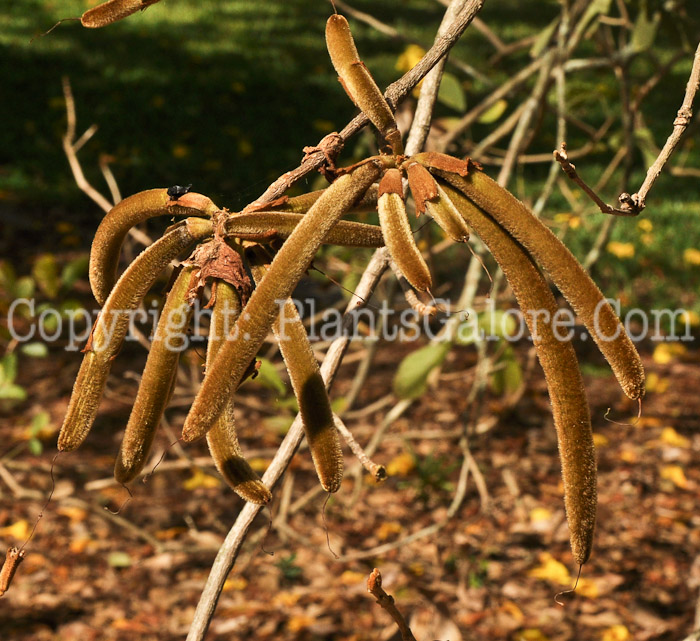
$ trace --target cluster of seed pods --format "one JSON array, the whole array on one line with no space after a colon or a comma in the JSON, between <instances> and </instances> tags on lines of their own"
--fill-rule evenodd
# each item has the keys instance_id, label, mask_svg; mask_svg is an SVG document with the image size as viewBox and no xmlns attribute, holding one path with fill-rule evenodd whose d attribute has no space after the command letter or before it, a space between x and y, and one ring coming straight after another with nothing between
<instances>
[{"instance_id":1,"label":"cluster of seed pods","mask_svg":"<svg viewBox=\"0 0 700 641\"><path fill-rule=\"evenodd\" d=\"M213 311L204 380L185 421L181 438L188 442L206 436L216 466L229 485L246 500L262 504L270 500L270 493L244 459L235 431L233 397L270 330L279 334L280 313L285 314L285 338L279 344L298 402L311 454L322 486L331 493L340 487L343 464L335 418L303 325L289 297L323 243L368 247L386 246L400 271L417 291L431 288L431 274L415 243L406 212L403 183L406 177L418 214L428 214L456 242L467 242L471 230L479 236L502 268L527 321L547 383L558 440L573 555L580 566L588 560L592 547L596 509L596 466L590 416L578 362L571 343L558 339L553 324L558 306L541 270L549 275L593 337L629 399L641 399L644 393L644 372L639 355L609 303L566 246L515 197L484 174L476 163L433 152L406 157L393 113L357 52L346 19L335 13L327 23L326 38L331 59L349 96L377 128L392 150L336 172L336 179L325 190L273 203L266 208L240 214L218 209L207 196L156 189L127 198L107 215L97 231L90 258L90 279L95 298L104 307L85 350L85 354L58 442L59 450L74 450L84 440L94 420L109 370L126 333L129 311L136 308L157 277L175 259L196 245L196 251L185 261L167 297L162 317L180 314L180 328L187 323L190 306L211 282ZM166 321L158 326L115 467L115 476L124 483L134 478L142 468L171 391L178 359ZM152 216L175 215L188 216L142 253L117 280L117 266L121 244L130 227ZM375 205L379 213L380 227L341 220L349 211ZM110 319L110 331L106 332L103 319Z\"/></svg>"}]
</instances>

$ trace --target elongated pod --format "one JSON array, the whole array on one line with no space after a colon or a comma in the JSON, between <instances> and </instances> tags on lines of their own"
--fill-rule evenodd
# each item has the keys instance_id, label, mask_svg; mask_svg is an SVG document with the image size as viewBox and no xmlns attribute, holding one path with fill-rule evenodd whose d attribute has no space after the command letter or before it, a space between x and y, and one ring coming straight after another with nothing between
<instances>
[{"instance_id":1,"label":"elongated pod","mask_svg":"<svg viewBox=\"0 0 700 641\"><path fill-rule=\"evenodd\" d=\"M180 353L186 346L186 329L191 319L192 309L186 300L194 267L186 267L181 271L166 298L151 346L138 390L115 464L114 478L121 483L126 483L134 479L143 468L152 445L159 424L170 396L174 379L177 372Z\"/></svg>"},{"instance_id":2,"label":"elongated pod","mask_svg":"<svg viewBox=\"0 0 700 641\"><path fill-rule=\"evenodd\" d=\"M321 189L305 193L298 196L289 197L285 195L273 201L255 207L254 211L277 211L294 213L299 214L305 214L318 199L325 190ZM376 210L377 196L377 186L373 184L365 193L352 207L351 212L361 212ZM245 208L244 213L251 213L251 209Z\"/></svg>"},{"instance_id":3,"label":"elongated pod","mask_svg":"<svg viewBox=\"0 0 700 641\"><path fill-rule=\"evenodd\" d=\"M273 327L298 403L305 433L316 471L322 486L328 492L336 492L340 487L343 474L343 457L337 428L334 419L327 391L305 329L293 299L287 298ZM263 263L250 266L255 282L260 282L267 272L267 268ZM262 254L258 254L259 261Z\"/></svg>"},{"instance_id":4,"label":"elongated pod","mask_svg":"<svg viewBox=\"0 0 700 641\"><path fill-rule=\"evenodd\" d=\"M81 22L84 27L91 28L99 28L123 19L134 13L160 1L161 0L110 0L86 11L81 18Z\"/></svg>"},{"instance_id":5,"label":"elongated pod","mask_svg":"<svg viewBox=\"0 0 700 641\"><path fill-rule=\"evenodd\" d=\"M281 238L287 238L304 215L286 212L271 212L261 211L231 216L227 219L224 226L226 234L232 236L244 239L263 239L268 236L271 240ZM326 244L360 247L380 247L384 245L383 235L380 227L373 225L348 221L339 221L329 232L322 242Z\"/></svg>"},{"instance_id":6,"label":"elongated pod","mask_svg":"<svg viewBox=\"0 0 700 641\"><path fill-rule=\"evenodd\" d=\"M365 114L391 146L395 154L403 154L403 146L393 113L369 71L360 59L347 21L342 15L334 14L327 20L326 31L326 43L331 60L340 80L349 96L353 101Z\"/></svg>"},{"instance_id":7,"label":"elongated pod","mask_svg":"<svg viewBox=\"0 0 700 641\"><path fill-rule=\"evenodd\" d=\"M97 230L91 247L89 267L89 278L93 294L99 305L103 305L116 281L121 246L129 230L134 226L152 217L168 215L195 216L204 216L211 217L217 208L209 198L200 194L189 193L174 201L169 197L166 189L152 189L132 195L119 203L104 217Z\"/></svg>"},{"instance_id":8,"label":"elongated pod","mask_svg":"<svg viewBox=\"0 0 700 641\"><path fill-rule=\"evenodd\" d=\"M537 355L545 375L557 433L565 495L565 502L573 554L577 563L584 564L590 556L594 532L597 500L596 481L596 463L589 408L577 359L571 343L555 333L553 326L558 307L546 281L524 248L493 220L459 192L446 186L445 190L468 224L487 246L502 269L512 289L530 330Z\"/></svg>"},{"instance_id":9,"label":"elongated pod","mask_svg":"<svg viewBox=\"0 0 700 641\"><path fill-rule=\"evenodd\" d=\"M234 415L234 406L233 397L228 397L223 410L206 436L209 449L217 469L228 485L244 500L257 504L267 504L271 499L271 492L262 482L246 460L241 450L237 436ZM235 288L226 282L218 280L215 289L215 302L213 307L207 348L206 369L210 367L221 346L226 340L233 324L240 314L241 308L240 298Z\"/></svg>"},{"instance_id":10,"label":"elongated pod","mask_svg":"<svg viewBox=\"0 0 700 641\"><path fill-rule=\"evenodd\" d=\"M0 597L2 597L9 588L16 572L19 566L24 559L26 553L24 549L19 549L15 547L11 547L7 550L5 559L0 572Z\"/></svg>"},{"instance_id":11,"label":"elongated pod","mask_svg":"<svg viewBox=\"0 0 700 641\"><path fill-rule=\"evenodd\" d=\"M83 442L93 424L112 361L119 351L129 326L131 312L136 309L160 273L176 258L195 243L213 234L212 222L203 219L188 218L146 249L136 258L122 275L107 300L93 329L73 390L66 415L58 439L58 450L74 450Z\"/></svg>"},{"instance_id":12,"label":"elongated pod","mask_svg":"<svg viewBox=\"0 0 700 641\"><path fill-rule=\"evenodd\" d=\"M207 374L190 410L183 427L183 440L192 441L204 435L221 412L227 400L240 383L243 375L260 347L279 312L278 301L289 297L328 233L344 213L348 211L364 192L379 177L382 163L378 158L362 165L350 173L341 176L329 186L295 228L274 258L267 274L253 292L229 338L221 348Z\"/></svg>"},{"instance_id":13,"label":"elongated pod","mask_svg":"<svg viewBox=\"0 0 700 641\"><path fill-rule=\"evenodd\" d=\"M489 215L519 241L550 276L588 330L611 367L625 394L636 401L644 395L645 387L644 369L638 353L618 317L597 286L573 255L563 244L525 205L481 171L473 170L463 177L440 170L433 171L446 182L453 186Z\"/></svg>"},{"instance_id":14,"label":"elongated pod","mask_svg":"<svg viewBox=\"0 0 700 641\"><path fill-rule=\"evenodd\" d=\"M403 198L403 191L401 175L398 169L389 169L385 174L380 183L378 205L379 219L385 242L391 256L401 271L412 286L419 290L424 291L433 286L429 270L416 244L408 219Z\"/></svg>"}]
</instances>

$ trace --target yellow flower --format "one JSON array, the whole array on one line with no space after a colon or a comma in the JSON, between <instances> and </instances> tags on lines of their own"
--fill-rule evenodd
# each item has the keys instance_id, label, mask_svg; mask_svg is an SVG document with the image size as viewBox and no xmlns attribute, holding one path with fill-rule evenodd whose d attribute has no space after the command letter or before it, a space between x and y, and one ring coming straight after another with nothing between
<instances>
[{"instance_id":1,"label":"yellow flower","mask_svg":"<svg viewBox=\"0 0 700 641\"><path fill-rule=\"evenodd\" d=\"M400 71L404 73L410 71L420 60L426 53L424 49L418 45L410 44L404 50L397 60L395 67L397 71Z\"/></svg>"},{"instance_id":2,"label":"yellow flower","mask_svg":"<svg viewBox=\"0 0 700 641\"><path fill-rule=\"evenodd\" d=\"M653 229L652 221L646 218L638 219L637 226L638 230L646 233L650 233Z\"/></svg>"},{"instance_id":3,"label":"yellow flower","mask_svg":"<svg viewBox=\"0 0 700 641\"><path fill-rule=\"evenodd\" d=\"M608 252L620 259L625 259L633 257L635 252L634 245L630 243L623 243L615 241L608 242L607 248Z\"/></svg>"},{"instance_id":4,"label":"yellow flower","mask_svg":"<svg viewBox=\"0 0 700 641\"><path fill-rule=\"evenodd\" d=\"M700 265L700 250L692 248L687 248L689 249L684 250L683 255L684 262L690 265L695 266Z\"/></svg>"}]
</instances>

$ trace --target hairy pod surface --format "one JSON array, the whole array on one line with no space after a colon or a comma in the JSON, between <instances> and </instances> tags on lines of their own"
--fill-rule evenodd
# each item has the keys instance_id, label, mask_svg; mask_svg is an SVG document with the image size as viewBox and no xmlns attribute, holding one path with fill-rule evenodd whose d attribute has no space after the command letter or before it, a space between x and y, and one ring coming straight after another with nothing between
<instances>
[{"instance_id":1,"label":"hairy pod surface","mask_svg":"<svg viewBox=\"0 0 700 641\"><path fill-rule=\"evenodd\" d=\"M486 245L502 269L511 287L528 325L538 357L546 378L558 441L572 551L576 562L582 565L588 560L592 546L595 524L597 500L596 477L596 462L589 408L576 355L571 342L562 340L555 334L552 323L559 308L544 278L525 249L491 218L460 193L445 186L445 191L469 225Z\"/></svg>"},{"instance_id":2,"label":"hairy pod surface","mask_svg":"<svg viewBox=\"0 0 700 641\"><path fill-rule=\"evenodd\" d=\"M226 221L224 227L227 235L243 239L258 240L262 242L267 238L274 240L287 238L304 216L294 213L273 211L271 212L261 211L231 216ZM340 220L330 231L323 241L324 244L329 244L345 246L374 248L384 246L384 241L381 228L375 225Z\"/></svg>"},{"instance_id":3,"label":"hairy pod surface","mask_svg":"<svg viewBox=\"0 0 700 641\"><path fill-rule=\"evenodd\" d=\"M116 281L120 252L124 239L132 227L152 217L168 215L199 216L211 217L217 208L211 200L205 196L193 193L187 194L182 198L182 204L169 198L166 189L152 189L131 196L123 200L107 213L98 227L91 248L89 266L89 279L93 294L99 305L103 306Z\"/></svg>"},{"instance_id":4,"label":"hairy pod surface","mask_svg":"<svg viewBox=\"0 0 700 641\"><path fill-rule=\"evenodd\" d=\"M297 399L305 433L316 471L322 486L327 492L334 493L339 489L342 481L344 464L340 441L327 391L305 329L293 300L288 298L283 305L278 318L272 326L288 371L294 392ZM263 264L251 266L254 279L259 283L268 270Z\"/></svg>"},{"instance_id":5,"label":"hairy pod surface","mask_svg":"<svg viewBox=\"0 0 700 641\"><path fill-rule=\"evenodd\" d=\"M331 60L340 80L349 96L353 101L365 114L391 146L395 154L403 154L403 146L393 113L369 71L360 59L347 21L342 15L334 14L329 17L326 27L326 43Z\"/></svg>"},{"instance_id":6,"label":"hairy pod surface","mask_svg":"<svg viewBox=\"0 0 700 641\"><path fill-rule=\"evenodd\" d=\"M110 0L84 12L81 18L81 23L84 27L91 28L96 28L103 27L127 17L134 13L160 1L161 0Z\"/></svg>"},{"instance_id":7,"label":"hairy pod surface","mask_svg":"<svg viewBox=\"0 0 700 641\"><path fill-rule=\"evenodd\" d=\"M195 243L204 239L213 233L212 223L206 219L189 218L143 251L124 272L110 294L96 322L85 350L85 355L74 386L66 415L58 439L58 450L74 450L83 442L93 424L112 361L119 351L129 325L131 312L136 309L160 273L178 256Z\"/></svg>"},{"instance_id":8,"label":"hairy pod surface","mask_svg":"<svg viewBox=\"0 0 700 641\"><path fill-rule=\"evenodd\" d=\"M590 333L612 369L625 394L634 401L643 397L645 389L644 369L638 353L618 317L599 289L570 251L561 242L525 205L481 171L470 171L465 178L435 169L437 174L487 213L520 242L549 275Z\"/></svg>"},{"instance_id":9,"label":"hairy pod surface","mask_svg":"<svg viewBox=\"0 0 700 641\"><path fill-rule=\"evenodd\" d=\"M249 502L262 505L269 503L272 497L270 491L261 481L244 456L238 441L235 422L233 397L229 397L224 406L223 410L206 436L210 453L217 469L226 482L240 497ZM234 286L222 281L216 281L215 300L212 311L205 368L210 368L222 344L226 341L233 324L240 314L241 308L240 298Z\"/></svg>"},{"instance_id":10,"label":"hairy pod surface","mask_svg":"<svg viewBox=\"0 0 700 641\"><path fill-rule=\"evenodd\" d=\"M0 597L2 597L9 588L19 566L24 559L26 554L25 550L14 547L10 547L7 551L5 560L0 571Z\"/></svg>"},{"instance_id":11,"label":"hairy pod surface","mask_svg":"<svg viewBox=\"0 0 700 641\"><path fill-rule=\"evenodd\" d=\"M166 298L151 346L138 390L115 464L114 476L119 483L127 483L137 476L145 464L159 424L170 397L172 388L177 371L180 353L186 346L186 330L191 319L192 309L187 302L190 281L194 268L186 267L181 271Z\"/></svg>"},{"instance_id":12,"label":"hairy pod surface","mask_svg":"<svg viewBox=\"0 0 700 641\"><path fill-rule=\"evenodd\" d=\"M463 243L469 241L470 230L465 220L459 213L450 199L445 192L444 188L438 185L438 197L436 201L426 201L426 209L428 213L442 229L448 237L457 242Z\"/></svg>"},{"instance_id":13,"label":"hairy pod surface","mask_svg":"<svg viewBox=\"0 0 700 641\"><path fill-rule=\"evenodd\" d=\"M399 169L389 169L380 182L378 204L379 219L385 242L390 254L403 274L412 286L421 291L425 291L432 286L432 282L429 270L416 244L406 211L402 193L401 179Z\"/></svg>"},{"instance_id":14,"label":"hairy pod surface","mask_svg":"<svg viewBox=\"0 0 700 641\"><path fill-rule=\"evenodd\" d=\"M266 275L253 292L229 338L219 351L201 386L183 426L183 440L192 441L204 435L210 428L222 410L226 401L238 386L246 370L262 344L279 311L277 302L290 296L326 236L339 219L348 211L380 174L383 162L379 159L361 165L350 173L341 176L329 186L295 228L274 258Z\"/></svg>"}]
</instances>

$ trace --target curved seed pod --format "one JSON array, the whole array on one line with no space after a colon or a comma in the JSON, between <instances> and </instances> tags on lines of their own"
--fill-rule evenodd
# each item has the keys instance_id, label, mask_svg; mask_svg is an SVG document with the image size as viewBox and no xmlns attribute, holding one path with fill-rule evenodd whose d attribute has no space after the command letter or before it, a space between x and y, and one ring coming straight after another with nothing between
<instances>
[{"instance_id":1,"label":"curved seed pod","mask_svg":"<svg viewBox=\"0 0 700 641\"><path fill-rule=\"evenodd\" d=\"M180 353L186 346L186 337L185 332L192 316L192 307L186 302L194 267L187 267L181 271L167 296L150 349L139 387L115 464L114 476L119 483L126 483L134 479L142 469L150 450L159 424L171 394L172 387L177 371Z\"/></svg>"},{"instance_id":2,"label":"curved seed pod","mask_svg":"<svg viewBox=\"0 0 700 641\"><path fill-rule=\"evenodd\" d=\"M351 173L340 176L321 196L299 223L274 258L267 275L253 292L229 338L219 351L201 386L183 426L183 440L192 441L204 435L221 412L227 400L240 383L243 375L262 344L279 311L277 301L289 297L327 234L340 218L379 176L383 160L377 159L362 165Z\"/></svg>"},{"instance_id":3,"label":"curved seed pod","mask_svg":"<svg viewBox=\"0 0 700 641\"><path fill-rule=\"evenodd\" d=\"M342 15L334 14L327 20L326 31L326 43L331 60L340 80L351 99L365 114L391 146L396 155L403 153L403 146L393 113L369 71L360 59L347 21Z\"/></svg>"},{"instance_id":4,"label":"curved seed pod","mask_svg":"<svg viewBox=\"0 0 700 641\"><path fill-rule=\"evenodd\" d=\"M270 491L262 482L244 457L239 444L235 427L233 398L229 397L223 410L206 436L211 456L219 472L229 486L244 500L257 504L267 504L272 498ZM231 325L240 314L241 307L239 295L234 287L220 279L216 284L215 302L213 307L208 342L206 365L207 371L211 366L215 357L228 335Z\"/></svg>"},{"instance_id":5,"label":"curved seed pod","mask_svg":"<svg viewBox=\"0 0 700 641\"><path fill-rule=\"evenodd\" d=\"M643 397L645 389L644 369L638 353L616 314L599 289L573 255L561 242L525 205L481 171L470 171L465 178L435 169L436 174L458 190L507 230L515 239L519 241L550 276L588 330L611 367L625 394L634 401Z\"/></svg>"},{"instance_id":6,"label":"curved seed pod","mask_svg":"<svg viewBox=\"0 0 700 641\"><path fill-rule=\"evenodd\" d=\"M386 245L392 257L403 274L413 287L423 292L433 286L429 270L415 242L405 209L402 192L402 182L399 170L390 168L385 174L380 183L378 205L379 219Z\"/></svg>"},{"instance_id":7,"label":"curved seed pod","mask_svg":"<svg viewBox=\"0 0 700 641\"><path fill-rule=\"evenodd\" d=\"M555 299L541 273L523 247L493 220L459 192L444 187L454 204L470 226L487 246L503 270L527 322L539 360L546 378L558 440L565 494L565 502L573 554L577 563L584 564L590 556L594 532L597 500L596 481L596 463L589 409L575 352L570 342L557 336L552 325L558 309Z\"/></svg>"},{"instance_id":8,"label":"curved seed pod","mask_svg":"<svg viewBox=\"0 0 700 641\"><path fill-rule=\"evenodd\" d=\"M152 189L131 196L123 200L107 213L97 229L91 248L89 267L89 278L93 294L99 305L103 305L116 281L119 257L122 244L129 230L134 226L150 218L163 215L204 216L210 217L218 209L208 197L194 193L188 193L178 200L173 200L169 197L166 189Z\"/></svg>"},{"instance_id":9,"label":"curved seed pod","mask_svg":"<svg viewBox=\"0 0 700 641\"><path fill-rule=\"evenodd\" d=\"M125 18L134 13L160 1L161 0L109 0L83 13L81 18L81 22L84 27L91 28L97 28L102 27Z\"/></svg>"},{"instance_id":10,"label":"curved seed pod","mask_svg":"<svg viewBox=\"0 0 700 641\"><path fill-rule=\"evenodd\" d=\"M245 239L284 238L288 237L304 215L285 212L266 212L262 211L246 214L234 215L227 219L224 226L227 235ZM346 221L339 221L330 231L323 241L324 244L361 247L380 247L384 245L381 228L375 225Z\"/></svg>"},{"instance_id":11,"label":"curved seed pod","mask_svg":"<svg viewBox=\"0 0 700 641\"><path fill-rule=\"evenodd\" d=\"M290 197L284 196L278 200L263 206L260 210L280 211L301 214L305 214L325 190L321 189L306 193L298 196ZM351 212L358 212L371 211L376 209L377 197L377 187L374 185L368 189L365 193L353 206Z\"/></svg>"},{"instance_id":12,"label":"curved seed pod","mask_svg":"<svg viewBox=\"0 0 700 641\"><path fill-rule=\"evenodd\" d=\"M464 219L459 213L447 195L442 187L438 184L438 199L435 201L426 201L426 209L429 215L435 220L445 233L449 237L456 242L467 242L469 239L469 228Z\"/></svg>"},{"instance_id":13,"label":"curved seed pod","mask_svg":"<svg viewBox=\"0 0 700 641\"><path fill-rule=\"evenodd\" d=\"M75 449L83 442L93 424L112 361L119 351L128 329L131 312L136 309L160 273L179 255L195 243L214 233L211 221L195 218L189 218L146 249L136 258L122 275L109 296L92 331L73 390L66 415L58 439L58 449L62 451Z\"/></svg>"},{"instance_id":14,"label":"curved seed pod","mask_svg":"<svg viewBox=\"0 0 700 641\"><path fill-rule=\"evenodd\" d=\"M334 493L339 489L342 480L344 463L338 432L334 419L327 391L305 329L293 299L287 298L273 327L297 399L305 433L316 471L322 486L327 492ZM252 265L251 270L256 283L260 282L268 269L263 265Z\"/></svg>"},{"instance_id":15,"label":"curved seed pod","mask_svg":"<svg viewBox=\"0 0 700 641\"><path fill-rule=\"evenodd\" d=\"M0 597L2 597L9 588L16 572L19 566L25 557L26 551L15 547L11 547L7 550L5 559L0 572Z\"/></svg>"}]
</instances>

